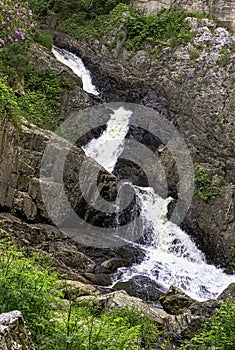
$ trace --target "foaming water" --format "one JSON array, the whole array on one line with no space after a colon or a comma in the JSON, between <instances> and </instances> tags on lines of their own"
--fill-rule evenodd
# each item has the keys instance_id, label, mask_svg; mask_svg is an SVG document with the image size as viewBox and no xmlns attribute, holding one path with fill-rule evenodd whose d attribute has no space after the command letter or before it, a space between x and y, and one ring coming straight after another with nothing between
<instances>
[{"instance_id":1,"label":"foaming water","mask_svg":"<svg viewBox=\"0 0 235 350\"><path fill-rule=\"evenodd\" d=\"M99 95L99 93L96 88L92 83L92 79L90 73L85 67L81 59L74 54L64 49L61 49L57 47L53 46L52 51L52 52L57 59L59 61L72 69L72 70L76 75L82 79L83 85L83 89L87 92L97 96Z\"/></svg>"},{"instance_id":2,"label":"foaming water","mask_svg":"<svg viewBox=\"0 0 235 350\"><path fill-rule=\"evenodd\" d=\"M107 124L107 128L99 138L91 140L83 149L85 151L86 155L94 159L108 171L112 172L116 163L118 158L122 152L124 147L125 137L129 129L129 120L132 113L131 111L126 111L123 107L119 107L117 110L113 110L111 117Z\"/></svg>"},{"instance_id":3,"label":"foaming water","mask_svg":"<svg viewBox=\"0 0 235 350\"><path fill-rule=\"evenodd\" d=\"M145 226L150 227L152 232L151 243L147 246L145 246L146 256L142 263L134 265L129 268L120 268L114 279L114 284L118 281L127 281L135 276L144 275L161 284L164 289L174 285L179 287L192 297L198 300L205 300L213 298L219 295L228 285L234 281L234 276L227 275L222 270L206 263L205 257L188 235L175 224L167 220L167 206L170 199L165 200L156 194L152 188L142 188L135 186L136 192L141 204L141 215Z\"/></svg>"}]
</instances>

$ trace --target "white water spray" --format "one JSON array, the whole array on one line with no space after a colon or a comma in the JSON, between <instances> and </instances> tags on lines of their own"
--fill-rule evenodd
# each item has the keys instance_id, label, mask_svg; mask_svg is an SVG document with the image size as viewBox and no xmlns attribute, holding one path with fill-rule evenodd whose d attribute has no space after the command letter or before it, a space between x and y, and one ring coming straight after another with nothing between
<instances>
[{"instance_id":1,"label":"white water spray","mask_svg":"<svg viewBox=\"0 0 235 350\"><path fill-rule=\"evenodd\" d=\"M87 92L97 96L99 95L99 93L96 88L92 83L92 81L90 73L85 67L81 59L74 54L64 49L61 49L57 47L53 46L52 51L52 52L57 59L59 61L67 66L72 69L72 70L76 75L82 79L83 85L83 89Z\"/></svg>"},{"instance_id":2,"label":"white water spray","mask_svg":"<svg viewBox=\"0 0 235 350\"><path fill-rule=\"evenodd\" d=\"M88 156L94 159L108 171L112 172L116 163L118 158L122 152L124 147L125 137L128 131L129 127L129 119L132 113L131 111L127 111L121 107L116 110L113 110L113 114L107 124L107 128L99 138L91 140L87 145L83 148L87 156Z\"/></svg>"}]
</instances>

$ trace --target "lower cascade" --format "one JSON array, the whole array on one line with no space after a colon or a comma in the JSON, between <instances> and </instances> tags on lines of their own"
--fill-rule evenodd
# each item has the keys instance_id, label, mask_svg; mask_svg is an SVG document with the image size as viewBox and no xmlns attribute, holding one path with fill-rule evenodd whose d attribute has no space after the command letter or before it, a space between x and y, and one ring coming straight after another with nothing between
<instances>
[{"instance_id":1,"label":"lower cascade","mask_svg":"<svg viewBox=\"0 0 235 350\"><path fill-rule=\"evenodd\" d=\"M225 274L223 270L212 265L207 264L205 256L196 246L189 236L178 226L167 219L168 205L171 200L170 198L164 199L159 196L152 187L141 187L130 184L134 190L140 206L140 214L142 221L143 228L149 232L150 237L143 243L139 244L141 248L145 251L145 258L141 263L126 267L119 268L113 279L113 286L118 282L124 282L129 280L136 276L144 276L161 285L163 290L167 289L172 285L179 287L187 294L195 299L201 301L214 298L220 294L230 283L234 282L234 276ZM120 107L114 110L105 130L98 139L94 139L85 146L83 148L87 156L91 157L95 160L107 170L112 172L119 157L123 150L126 135L129 129L129 120L132 112ZM76 67L75 72L80 77L85 76L84 81L90 76L79 58L65 50L54 48L54 53L59 60L73 69ZM93 86L88 91L97 95L97 89ZM89 84L93 85L89 77Z\"/></svg>"}]
</instances>

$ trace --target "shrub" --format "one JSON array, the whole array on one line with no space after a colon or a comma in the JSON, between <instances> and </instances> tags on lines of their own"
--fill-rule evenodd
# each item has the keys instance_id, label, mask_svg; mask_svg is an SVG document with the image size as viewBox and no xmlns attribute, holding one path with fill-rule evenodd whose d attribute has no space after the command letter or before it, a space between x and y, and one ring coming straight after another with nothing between
<instances>
[{"instance_id":1,"label":"shrub","mask_svg":"<svg viewBox=\"0 0 235 350\"><path fill-rule=\"evenodd\" d=\"M195 182L197 194L201 199L206 200L219 196L221 189L221 188L224 184L224 181L222 180L213 184L212 181L212 172L203 168L204 167L198 166L195 171Z\"/></svg>"},{"instance_id":2,"label":"shrub","mask_svg":"<svg viewBox=\"0 0 235 350\"><path fill-rule=\"evenodd\" d=\"M51 35L47 33L43 33L37 32L34 37L34 41L45 47L50 50L52 49L53 43L53 39Z\"/></svg>"},{"instance_id":3,"label":"shrub","mask_svg":"<svg viewBox=\"0 0 235 350\"><path fill-rule=\"evenodd\" d=\"M32 333L34 341L37 343L40 333L51 330L52 323L50 321L52 314L52 307L54 303L58 301L58 296L54 289L57 278L57 274L50 269L40 257L35 255L30 258L25 256L23 252L19 252L9 243L1 241L0 246L0 312L8 312L14 310L20 310L23 314L28 325ZM36 261L41 263L41 265L36 264Z\"/></svg>"},{"instance_id":4,"label":"shrub","mask_svg":"<svg viewBox=\"0 0 235 350\"><path fill-rule=\"evenodd\" d=\"M35 26L35 22L33 22L32 17L33 14L31 9L29 9L27 2L22 0L14 1L16 0L9 0L5 1L0 1L0 46L4 46L14 42L25 41L27 36L30 36L30 33Z\"/></svg>"},{"instance_id":5,"label":"shrub","mask_svg":"<svg viewBox=\"0 0 235 350\"><path fill-rule=\"evenodd\" d=\"M202 350L211 349L219 349L228 350L235 349L235 303L230 299L225 300L227 301L222 302L220 308L216 312L211 321L206 323L202 332L186 343L181 349L198 349Z\"/></svg>"},{"instance_id":6,"label":"shrub","mask_svg":"<svg viewBox=\"0 0 235 350\"><path fill-rule=\"evenodd\" d=\"M97 307L79 307L75 301L70 300L69 304L65 303L59 298L64 296L58 290L58 276L49 266L42 256L34 255L27 258L23 251L18 251L9 243L5 241L0 241L0 312L8 312L16 309L21 311L32 334L37 350L112 350L122 350L131 349L135 350L148 349L152 349L152 344L157 340L159 332L155 324L144 316L138 310L115 309L107 313L103 312Z\"/></svg>"},{"instance_id":7,"label":"shrub","mask_svg":"<svg viewBox=\"0 0 235 350\"><path fill-rule=\"evenodd\" d=\"M0 75L0 88L1 92L0 97L0 116L3 118L11 118L15 124L15 125L19 126L20 124L20 117L21 113L20 109L18 105L16 96L12 88L8 85L6 77Z\"/></svg>"},{"instance_id":8,"label":"shrub","mask_svg":"<svg viewBox=\"0 0 235 350\"><path fill-rule=\"evenodd\" d=\"M128 17L127 26L127 37L129 40L128 47L135 50L142 48L145 42L148 42L156 44L160 46L174 46L180 43L186 42L192 39L192 35L190 31L192 29L186 20L186 18L188 15L186 12L180 9L162 9L156 13L148 16L144 16L137 12L135 14Z\"/></svg>"},{"instance_id":9,"label":"shrub","mask_svg":"<svg viewBox=\"0 0 235 350\"><path fill-rule=\"evenodd\" d=\"M32 65L30 65L25 74L25 95L18 97L18 103L22 111L23 116L30 122L35 124L45 129L54 130L57 128L61 121L59 116L61 96L63 89L73 87L73 82L68 79L58 76L48 68L38 70Z\"/></svg>"}]
</instances>

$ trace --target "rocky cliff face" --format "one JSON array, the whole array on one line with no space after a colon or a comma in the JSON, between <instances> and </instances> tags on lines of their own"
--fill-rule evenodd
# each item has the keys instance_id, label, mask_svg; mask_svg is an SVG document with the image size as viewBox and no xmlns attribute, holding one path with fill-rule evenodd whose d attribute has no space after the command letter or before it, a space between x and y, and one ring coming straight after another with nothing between
<instances>
[{"instance_id":1,"label":"rocky cliff face","mask_svg":"<svg viewBox=\"0 0 235 350\"><path fill-rule=\"evenodd\" d=\"M129 53L122 44L125 34L122 29L115 31L103 40L98 41L80 42L59 34L55 34L55 41L58 46L66 47L82 57L93 74L97 85L109 101L113 99L121 101L138 102L155 109L164 114L178 129L189 147L195 167L199 166L211 172L211 186L220 184L219 189L220 195L213 198L201 199L196 190L191 207L182 227L195 237L198 241L210 260L223 265L233 261L235 254L235 242L233 233L235 228L234 201L234 134L234 74L235 70L234 61L234 37L225 29L206 19L189 19L195 37L190 43L173 48L163 48L157 57L153 57L148 48L134 53ZM178 181L171 156L161 149L160 156L168 175L170 193L176 196Z\"/></svg>"},{"instance_id":2,"label":"rocky cliff face","mask_svg":"<svg viewBox=\"0 0 235 350\"><path fill-rule=\"evenodd\" d=\"M13 311L8 313L4 313L0 315L0 348L3 350L11 350L15 349L30 350L36 350L31 340L30 334L28 330L25 325L22 315L19 311Z\"/></svg>"},{"instance_id":3,"label":"rocky cliff face","mask_svg":"<svg viewBox=\"0 0 235 350\"><path fill-rule=\"evenodd\" d=\"M132 3L133 5L145 10L148 14L153 13L157 11L162 8L168 8L172 6L178 6L189 12L193 12L200 11L205 13L209 13L215 16L225 25L230 27L235 28L235 1L227 0L177 0L133 0Z\"/></svg>"}]
</instances>

